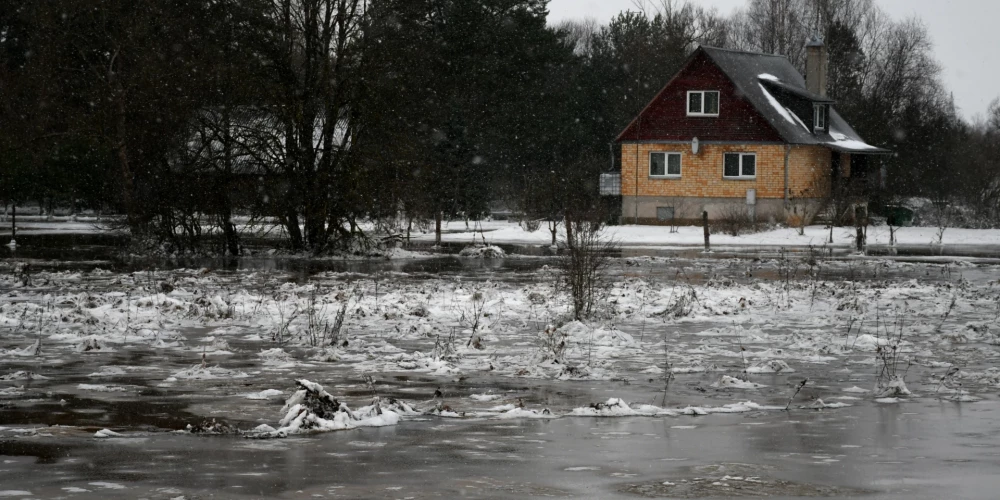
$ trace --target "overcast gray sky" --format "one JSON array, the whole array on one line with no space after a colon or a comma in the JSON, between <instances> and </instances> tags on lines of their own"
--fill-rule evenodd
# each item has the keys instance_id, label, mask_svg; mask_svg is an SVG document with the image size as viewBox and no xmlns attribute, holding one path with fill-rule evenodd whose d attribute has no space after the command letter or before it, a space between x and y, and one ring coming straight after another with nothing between
<instances>
[{"instance_id":1,"label":"overcast gray sky","mask_svg":"<svg viewBox=\"0 0 1000 500\"><path fill-rule=\"evenodd\" d=\"M945 85L953 94L961 113L968 118L984 113L990 101L1000 95L1000 35L997 21L1000 17L1000 0L877 0L878 4L895 19L917 16L926 24L934 42L936 56L942 67L942 78ZM604 24L621 10L633 8L633 0L550 0L550 22L558 22L565 19L592 17ZM745 0L696 0L696 4L717 8L725 15L745 4Z\"/></svg>"}]
</instances>

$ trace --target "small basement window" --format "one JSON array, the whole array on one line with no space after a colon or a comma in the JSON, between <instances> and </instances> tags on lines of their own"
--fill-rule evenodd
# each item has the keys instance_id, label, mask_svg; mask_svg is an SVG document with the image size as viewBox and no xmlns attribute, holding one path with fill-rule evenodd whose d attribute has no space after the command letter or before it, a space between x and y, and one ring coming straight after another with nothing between
<instances>
[{"instance_id":1,"label":"small basement window","mask_svg":"<svg viewBox=\"0 0 1000 500\"><path fill-rule=\"evenodd\" d=\"M672 221L674 218L674 207L670 206L671 207L656 207L657 217L657 221Z\"/></svg>"},{"instance_id":2,"label":"small basement window","mask_svg":"<svg viewBox=\"0 0 1000 500\"><path fill-rule=\"evenodd\" d=\"M649 177L668 177L679 178L681 175L681 154L674 152L650 152L650 164Z\"/></svg>"},{"instance_id":3,"label":"small basement window","mask_svg":"<svg viewBox=\"0 0 1000 500\"><path fill-rule=\"evenodd\" d=\"M718 116L720 107L720 93L717 91L688 91L688 99L687 116Z\"/></svg>"},{"instance_id":4,"label":"small basement window","mask_svg":"<svg viewBox=\"0 0 1000 500\"><path fill-rule=\"evenodd\" d=\"M827 113L826 106L821 104L814 106L814 130L822 131L826 131Z\"/></svg>"},{"instance_id":5,"label":"small basement window","mask_svg":"<svg viewBox=\"0 0 1000 500\"><path fill-rule=\"evenodd\" d=\"M752 179L756 177L756 155L752 153L726 153L724 156L724 178L737 179Z\"/></svg>"}]
</instances>

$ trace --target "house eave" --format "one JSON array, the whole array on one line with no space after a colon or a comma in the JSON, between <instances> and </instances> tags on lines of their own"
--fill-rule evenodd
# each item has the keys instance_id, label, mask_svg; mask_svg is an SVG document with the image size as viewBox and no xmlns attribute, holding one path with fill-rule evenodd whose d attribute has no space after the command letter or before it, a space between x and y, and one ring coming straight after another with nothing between
<instances>
[{"instance_id":1,"label":"house eave","mask_svg":"<svg viewBox=\"0 0 1000 500\"><path fill-rule=\"evenodd\" d=\"M896 153L891 150L876 147L862 148L857 148L845 146L841 146L834 144L822 144L826 147L835 152L864 155L892 155Z\"/></svg>"},{"instance_id":2,"label":"house eave","mask_svg":"<svg viewBox=\"0 0 1000 500\"><path fill-rule=\"evenodd\" d=\"M727 141L714 140L710 141L699 141L699 144L704 145L785 145L786 143L782 141L757 141L739 140ZM671 144L692 145L692 140L618 140L617 144Z\"/></svg>"}]
</instances>

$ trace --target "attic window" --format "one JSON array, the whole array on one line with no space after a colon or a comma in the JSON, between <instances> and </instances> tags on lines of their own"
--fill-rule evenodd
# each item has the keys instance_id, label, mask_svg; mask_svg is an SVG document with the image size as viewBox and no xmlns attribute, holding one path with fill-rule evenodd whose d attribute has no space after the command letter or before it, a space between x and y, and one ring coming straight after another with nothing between
<instances>
[{"instance_id":1,"label":"attic window","mask_svg":"<svg viewBox=\"0 0 1000 500\"><path fill-rule=\"evenodd\" d=\"M827 116L826 106L821 104L814 105L814 130L819 131L825 131L826 129Z\"/></svg>"},{"instance_id":2,"label":"attic window","mask_svg":"<svg viewBox=\"0 0 1000 500\"><path fill-rule=\"evenodd\" d=\"M720 105L720 93L717 91L689 91L687 94L688 98L687 116L718 116Z\"/></svg>"}]
</instances>

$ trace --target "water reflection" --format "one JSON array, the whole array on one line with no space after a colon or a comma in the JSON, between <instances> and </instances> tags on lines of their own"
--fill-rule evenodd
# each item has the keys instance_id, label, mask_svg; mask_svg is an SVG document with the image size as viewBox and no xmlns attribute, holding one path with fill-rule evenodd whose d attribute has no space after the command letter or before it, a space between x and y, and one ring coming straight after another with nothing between
<instances>
[{"instance_id":1,"label":"water reflection","mask_svg":"<svg viewBox=\"0 0 1000 500\"><path fill-rule=\"evenodd\" d=\"M1000 485L996 451L1000 441L992 424L999 406L994 402L969 405L973 411L961 411L961 405L928 402L905 405L860 406L843 410L819 412L804 410L753 415L717 415L708 417L595 419L565 418L555 421L458 421L437 419L407 422L397 427L359 430L277 441L256 441L157 434L139 440L81 441L65 444L12 440L0 442L0 455L37 457L37 462L15 461L5 488L29 489L38 496L62 486L83 486L96 481L119 482L132 497L169 486L187 494L227 496L234 492L271 497L303 494L354 498L452 496L491 498L516 498L551 495L600 498L634 498L622 492L627 485L648 481L680 481L726 473L793 482L796 488L827 487L869 492L867 498L888 499L990 498ZM108 492L94 491L76 498L98 498Z\"/></svg>"}]
</instances>

